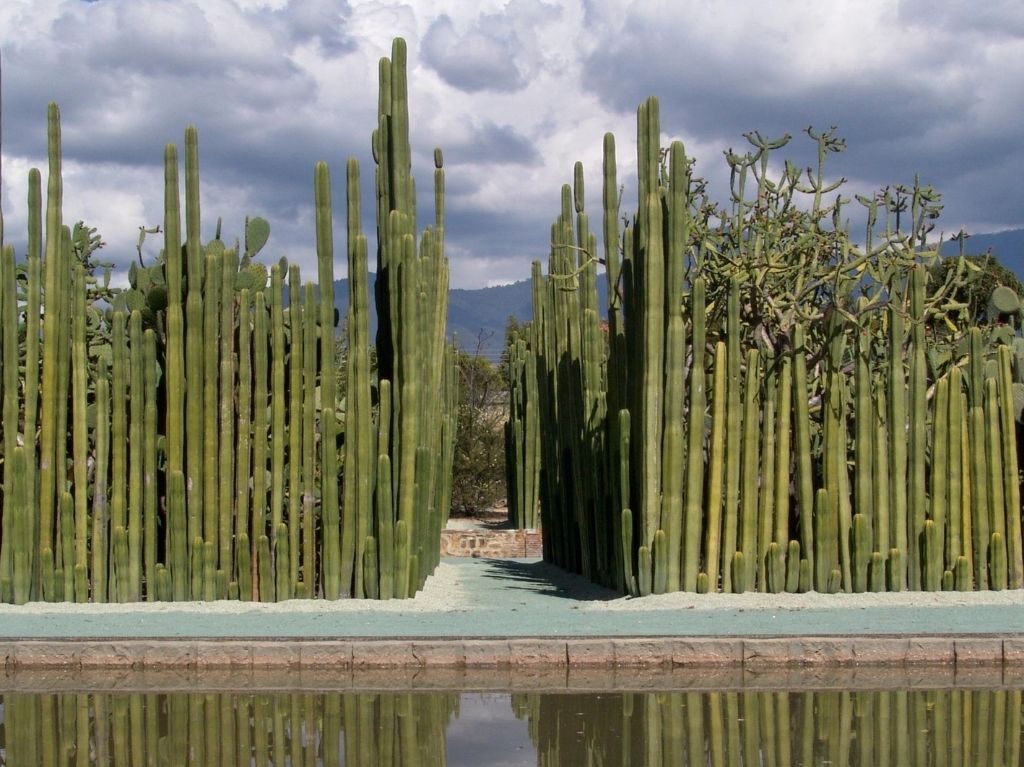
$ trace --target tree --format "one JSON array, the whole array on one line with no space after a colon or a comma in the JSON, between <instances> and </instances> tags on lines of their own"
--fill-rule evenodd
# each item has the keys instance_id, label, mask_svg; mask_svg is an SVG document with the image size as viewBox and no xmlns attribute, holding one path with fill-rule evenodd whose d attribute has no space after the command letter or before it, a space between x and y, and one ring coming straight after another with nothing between
<instances>
[{"instance_id":1,"label":"tree","mask_svg":"<svg viewBox=\"0 0 1024 767\"><path fill-rule=\"evenodd\" d=\"M473 515L486 510L504 497L505 488L504 423L506 415L507 383L498 366L492 365L485 357L459 350L457 360L460 387L452 488L452 513L456 515ZM482 340L478 338L477 353L482 348Z\"/></svg>"},{"instance_id":2,"label":"tree","mask_svg":"<svg viewBox=\"0 0 1024 767\"><path fill-rule=\"evenodd\" d=\"M963 259L966 266L966 279L954 287L951 297L953 301L964 305L967 319L973 323L981 323L993 319L988 317L989 300L996 287L1003 286L1010 288L1020 297L1024 298L1024 286L1015 274L1004 266L992 252L979 255L965 255L943 259L939 266L939 281L944 282L948 274L959 266L958 259Z\"/></svg>"}]
</instances>

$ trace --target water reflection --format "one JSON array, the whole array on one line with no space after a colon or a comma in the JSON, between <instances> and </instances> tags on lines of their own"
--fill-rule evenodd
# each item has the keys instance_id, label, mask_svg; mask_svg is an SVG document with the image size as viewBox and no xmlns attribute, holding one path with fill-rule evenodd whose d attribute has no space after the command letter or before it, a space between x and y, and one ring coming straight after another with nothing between
<instances>
[{"instance_id":1,"label":"water reflection","mask_svg":"<svg viewBox=\"0 0 1024 767\"><path fill-rule=\"evenodd\" d=\"M222 693L190 694L80 694L17 694L0 696L0 765L37 765L41 767L103 765L128 766L141 765L315 765L446 765L446 729L459 704L458 694L290 694L256 695Z\"/></svg>"},{"instance_id":2,"label":"water reflection","mask_svg":"<svg viewBox=\"0 0 1024 767\"><path fill-rule=\"evenodd\" d=\"M936 765L995 765L1021 767L1022 690L924 690L867 692L837 691L475 694L469 693L106 693L0 694L0 766L85 767L89 765L337 765L382 766L488 764L535 764L541 767L573 767L577 765L779 767L794 765ZM536 753L524 753L523 738L511 736L516 718L527 731Z\"/></svg>"},{"instance_id":3,"label":"water reflection","mask_svg":"<svg viewBox=\"0 0 1024 767\"><path fill-rule=\"evenodd\" d=\"M789 767L793 765L905 766L910 765L1021 765L1022 690L931 690L871 692L695 692L595 695L512 695L512 704L517 716L528 721L540 766L602 764L630 766L685 765Z\"/></svg>"}]
</instances>

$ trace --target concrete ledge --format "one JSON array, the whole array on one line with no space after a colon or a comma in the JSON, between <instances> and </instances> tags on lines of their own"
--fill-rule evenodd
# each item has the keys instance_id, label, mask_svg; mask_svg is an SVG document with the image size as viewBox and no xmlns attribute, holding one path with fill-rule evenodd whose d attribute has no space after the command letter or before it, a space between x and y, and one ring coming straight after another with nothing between
<instances>
[{"instance_id":1,"label":"concrete ledge","mask_svg":"<svg viewBox=\"0 0 1024 767\"><path fill-rule=\"evenodd\" d=\"M820 638L794 638L743 640L743 667L753 668L779 666L854 665L854 640L830 637Z\"/></svg>"},{"instance_id":2,"label":"concrete ledge","mask_svg":"<svg viewBox=\"0 0 1024 767\"><path fill-rule=\"evenodd\" d=\"M544 639L511 639L509 642L510 662L513 667L550 666L562 666L568 663L566 642L554 642ZM1022 648L1022 659L1024 659L1024 648Z\"/></svg>"},{"instance_id":3,"label":"concrete ledge","mask_svg":"<svg viewBox=\"0 0 1024 767\"><path fill-rule=\"evenodd\" d=\"M1002 665L1004 658L1004 645L1002 639L957 638L954 643L956 666L989 665Z\"/></svg>"},{"instance_id":4,"label":"concrete ledge","mask_svg":"<svg viewBox=\"0 0 1024 767\"><path fill-rule=\"evenodd\" d=\"M351 641L310 641L301 643L281 642L285 645L297 646L298 652L297 664L300 668L313 670L330 668L337 669L350 669L353 665L353 653Z\"/></svg>"},{"instance_id":5,"label":"concrete ledge","mask_svg":"<svg viewBox=\"0 0 1024 767\"><path fill-rule=\"evenodd\" d=\"M728 691L951 689L1020 689L1022 677L1013 675L1024 667L977 666L959 671L952 666L880 667L851 666L779 667L751 670L740 667L639 667L585 668L547 665L543 666L459 667L323 668L275 669L163 669L125 668L87 669L66 667L40 668L21 667L0 673L0 694L54 692L146 692L156 690L164 692L359 692L420 691L555 692Z\"/></svg>"},{"instance_id":6,"label":"concrete ledge","mask_svg":"<svg viewBox=\"0 0 1024 767\"><path fill-rule=\"evenodd\" d=\"M615 644L614 640L606 639L572 639L560 641L565 648L565 655L568 665L573 668L590 667L599 667L606 668L616 665Z\"/></svg>"},{"instance_id":7,"label":"concrete ledge","mask_svg":"<svg viewBox=\"0 0 1024 767\"><path fill-rule=\"evenodd\" d=\"M488 639L484 640L469 640L462 643L465 655L465 667L470 668L507 666L511 664L511 650L508 640L500 639Z\"/></svg>"},{"instance_id":8,"label":"concrete ledge","mask_svg":"<svg viewBox=\"0 0 1024 767\"><path fill-rule=\"evenodd\" d=\"M130 670L261 671L328 670L333 671L397 669L423 669L556 668L573 670L614 669L685 669L739 668L758 677L777 669L950 667L959 676L968 674L992 676L986 668L1020 678L1024 673L1024 637L819 637L694 639L675 637L592 638L291 640L281 641L144 639L108 641L75 639L7 641L0 643L0 672L23 669L57 669L87 672L107 669Z\"/></svg>"},{"instance_id":9,"label":"concrete ledge","mask_svg":"<svg viewBox=\"0 0 1024 767\"><path fill-rule=\"evenodd\" d=\"M694 667L701 668L743 665L743 643L734 640L673 638L665 640L669 645L673 667Z\"/></svg>"}]
</instances>

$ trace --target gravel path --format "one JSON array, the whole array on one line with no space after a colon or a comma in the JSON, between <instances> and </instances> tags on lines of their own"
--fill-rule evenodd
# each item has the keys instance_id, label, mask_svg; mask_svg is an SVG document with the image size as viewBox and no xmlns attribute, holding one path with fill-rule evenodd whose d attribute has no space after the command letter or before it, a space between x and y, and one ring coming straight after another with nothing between
<instances>
[{"instance_id":1,"label":"gravel path","mask_svg":"<svg viewBox=\"0 0 1024 767\"><path fill-rule=\"evenodd\" d=\"M118 605L37 603L21 606L0 605L0 637L62 637L205 636L209 637L390 636L636 636L665 635L719 636L811 634L854 635L921 633L1024 634L1024 591L961 593L904 593L841 595L805 594L672 594L629 599L538 560L450 559L442 562L415 599L386 601L358 600L295 600L272 604L231 602L149 603Z\"/></svg>"},{"instance_id":2,"label":"gravel path","mask_svg":"<svg viewBox=\"0 0 1024 767\"><path fill-rule=\"evenodd\" d=\"M0 605L0 618L39 614L143 614L169 612L191 612L229 615L257 611L268 614L373 612L394 613L457 611L480 607L501 608L493 599L495 593L505 592L514 596L528 590L541 597L569 599L577 603L576 609L606 611L719 610L773 610L848 609L913 607L998 606L1024 609L1024 591L866 593L862 594L771 594L755 593L733 594L698 594L681 592L637 598L625 597L552 565L536 560L467 560L451 559L442 562L413 600L342 600L334 601L296 599L278 603L251 603L234 601L113 604L35 603L20 606Z\"/></svg>"}]
</instances>

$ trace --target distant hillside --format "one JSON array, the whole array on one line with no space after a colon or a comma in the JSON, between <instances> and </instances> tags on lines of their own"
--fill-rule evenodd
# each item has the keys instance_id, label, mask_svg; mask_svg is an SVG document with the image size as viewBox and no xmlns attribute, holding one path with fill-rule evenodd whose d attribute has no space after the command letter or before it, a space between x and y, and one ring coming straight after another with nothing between
<instances>
[{"instance_id":1,"label":"distant hillside","mask_svg":"<svg viewBox=\"0 0 1024 767\"><path fill-rule=\"evenodd\" d=\"M532 316L532 293L530 280L525 280L511 284L477 289L454 289L449 292L448 337L457 337L460 348L473 353L477 352L493 360L497 360L502 350L507 319L510 315L521 321L528 321ZM1008 268L1024 281L1024 228L993 233L973 235L967 240L967 254L983 254L990 251ZM348 295L348 281L344 279L335 282L335 303L344 318L347 311ZM372 272L369 276L371 294L370 301L370 331L372 339L376 332L376 312L372 293L376 277ZM606 285L603 275L599 279L599 306L606 307ZM959 252L957 242L946 242L942 249L943 255L955 255Z\"/></svg>"},{"instance_id":2,"label":"distant hillside","mask_svg":"<svg viewBox=\"0 0 1024 767\"><path fill-rule=\"evenodd\" d=\"M993 233L972 235L967 239L965 251L969 255L981 255L991 252L1003 266L1012 271L1024 282L1024 229L1014 229ZM944 243L941 252L944 256L959 255L959 244L953 241Z\"/></svg>"},{"instance_id":3,"label":"distant hillside","mask_svg":"<svg viewBox=\"0 0 1024 767\"><path fill-rule=\"evenodd\" d=\"M452 289L449 294L448 336L457 338L460 349L496 360L499 356L503 347L506 322L510 315L521 321L528 321L532 316L532 289L529 279L506 285L475 289ZM348 303L348 279L335 281L335 304L342 316L346 316ZM376 275L370 273L370 332L372 338L376 331L377 318L372 293L375 283ZM604 279L599 279L599 302L604 306L606 293Z\"/></svg>"},{"instance_id":4,"label":"distant hillside","mask_svg":"<svg viewBox=\"0 0 1024 767\"><path fill-rule=\"evenodd\" d=\"M480 347L481 354L490 357L499 354L504 344L505 327L509 315L520 321L529 320L532 316L532 288L529 279L511 284L478 289L454 289L450 291L448 327L450 336L457 338L460 348L473 353Z\"/></svg>"}]
</instances>

